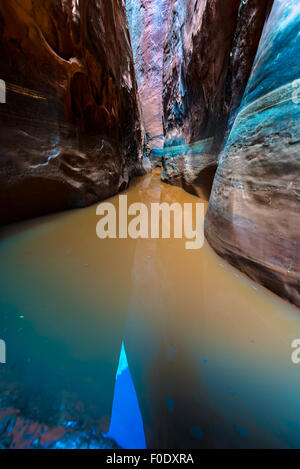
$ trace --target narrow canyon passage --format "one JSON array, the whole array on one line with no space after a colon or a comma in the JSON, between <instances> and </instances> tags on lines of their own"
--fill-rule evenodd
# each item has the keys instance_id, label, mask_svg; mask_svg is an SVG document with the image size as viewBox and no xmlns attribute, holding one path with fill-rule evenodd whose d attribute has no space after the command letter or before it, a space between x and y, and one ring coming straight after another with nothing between
<instances>
[{"instance_id":1,"label":"narrow canyon passage","mask_svg":"<svg viewBox=\"0 0 300 469\"><path fill-rule=\"evenodd\" d=\"M300 125L300 0L54 0L0 0L0 48L2 60L0 88L0 449L105 449L300 448L300 289ZM177 224L186 225L186 205L201 204L203 248L190 251ZM175 213L171 236L153 235L153 203ZM107 230L121 227L132 235L133 224L144 236L101 238L101 217L109 221ZM123 196L134 214L141 217L140 227L130 214L121 221ZM159 212L161 228L169 222ZM148 213L148 231L142 226Z\"/></svg>"},{"instance_id":2,"label":"narrow canyon passage","mask_svg":"<svg viewBox=\"0 0 300 469\"><path fill-rule=\"evenodd\" d=\"M207 243L200 251L187 251L183 240L99 240L96 235L96 205L82 210L53 215L2 230L0 250L1 275L0 282L0 335L7 343L7 366L0 368L1 406L21 409L23 417L54 427L70 422L81 422L83 426L95 425L98 430L108 433L110 423L115 382L121 347L124 341L129 367L139 402L148 448L236 447L300 447L299 407L300 369L291 362L291 342L300 336L300 322L298 309L251 281L216 255ZM149 207L152 202L191 203L200 200L181 189L161 183L159 174L155 172L136 180L126 192L129 203L143 202ZM118 209L118 196L110 200Z\"/></svg>"}]
</instances>

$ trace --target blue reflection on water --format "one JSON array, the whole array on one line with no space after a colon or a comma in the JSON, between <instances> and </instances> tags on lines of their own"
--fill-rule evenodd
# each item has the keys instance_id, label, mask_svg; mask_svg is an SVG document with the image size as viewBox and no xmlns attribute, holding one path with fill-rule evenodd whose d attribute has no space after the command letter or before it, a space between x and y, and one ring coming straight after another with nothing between
<instances>
[{"instance_id":1,"label":"blue reflection on water","mask_svg":"<svg viewBox=\"0 0 300 469\"><path fill-rule=\"evenodd\" d=\"M146 444L142 419L135 390L128 365L125 348L123 342L120 356L119 365L116 377L116 381L111 421L108 437L113 439L124 449L146 449Z\"/></svg>"}]
</instances>

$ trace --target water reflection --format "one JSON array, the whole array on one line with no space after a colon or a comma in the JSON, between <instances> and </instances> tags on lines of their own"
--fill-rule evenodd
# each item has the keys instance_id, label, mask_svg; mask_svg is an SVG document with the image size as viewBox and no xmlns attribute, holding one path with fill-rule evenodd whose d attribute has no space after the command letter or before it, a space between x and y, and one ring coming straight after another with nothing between
<instances>
[{"instance_id":1,"label":"water reflection","mask_svg":"<svg viewBox=\"0 0 300 469\"><path fill-rule=\"evenodd\" d=\"M123 343L120 359L118 371L117 373L111 421L109 432L107 436L117 442L117 443L121 448L130 449L146 449L146 443L142 419L135 390L128 364L125 348Z\"/></svg>"},{"instance_id":2,"label":"water reflection","mask_svg":"<svg viewBox=\"0 0 300 469\"><path fill-rule=\"evenodd\" d=\"M120 439L120 443L133 445L123 436L132 432L132 425L140 429L138 406L141 412L148 447L163 448L224 447L300 447L299 368L291 363L291 341L300 337L300 323L298 310L249 280L216 256L206 243L201 251L185 251L185 240L99 240L96 235L97 220L95 206L87 209L55 215L3 231L0 247L0 336L7 344L7 365L0 367L1 407L9 406L20 409L25 417L55 426L71 421L78 422ZM178 188L161 184L157 173L140 179L127 191L129 204L136 202L199 202L196 198ZM115 383L123 339L129 366ZM122 406L128 405L134 415L129 415L126 430L116 416ZM142 443L142 433L139 429L136 439L137 446ZM118 388L118 381L122 376L124 381Z\"/></svg>"}]
</instances>

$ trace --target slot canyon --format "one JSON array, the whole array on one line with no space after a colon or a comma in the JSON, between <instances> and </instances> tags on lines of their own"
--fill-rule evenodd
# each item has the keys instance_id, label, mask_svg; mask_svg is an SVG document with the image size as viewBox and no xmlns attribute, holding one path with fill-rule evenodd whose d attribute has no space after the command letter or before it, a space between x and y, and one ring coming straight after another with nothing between
<instances>
[{"instance_id":1,"label":"slot canyon","mask_svg":"<svg viewBox=\"0 0 300 469\"><path fill-rule=\"evenodd\" d=\"M0 224L0 338L6 346L6 360L0 363L0 449L116 449L300 448L299 368L291 359L293 341L300 339L300 64L300 3L294 0L1 0L0 5ZM127 196L129 204L158 204L183 206L200 203L205 205L204 244L200 250L185 250L185 239L174 236L169 239L99 239L96 234L98 203L109 202L119 213L119 193Z\"/></svg>"}]
</instances>

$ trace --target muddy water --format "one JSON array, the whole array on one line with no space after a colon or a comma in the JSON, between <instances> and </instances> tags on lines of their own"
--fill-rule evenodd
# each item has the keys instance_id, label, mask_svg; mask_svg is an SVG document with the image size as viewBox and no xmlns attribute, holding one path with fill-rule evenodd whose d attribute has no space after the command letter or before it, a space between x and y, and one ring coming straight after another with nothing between
<instances>
[{"instance_id":1,"label":"muddy water","mask_svg":"<svg viewBox=\"0 0 300 469\"><path fill-rule=\"evenodd\" d=\"M218 257L207 244L200 251L186 251L185 240L99 240L96 235L96 206L86 209L47 217L2 231L0 247L0 337L7 343L7 364L0 367L1 398L2 406L18 407L26 417L52 425L73 421L96 424L99 430L107 433L111 415L116 373L123 340L141 412L148 446L157 448L228 447L300 447L300 367L291 362L291 341L300 337L300 316L298 310L249 280ZM157 174L151 174L137 181L127 192L129 202L162 202L196 203L200 200L180 189L162 184ZM118 196L110 200L118 207Z\"/></svg>"}]
</instances>

